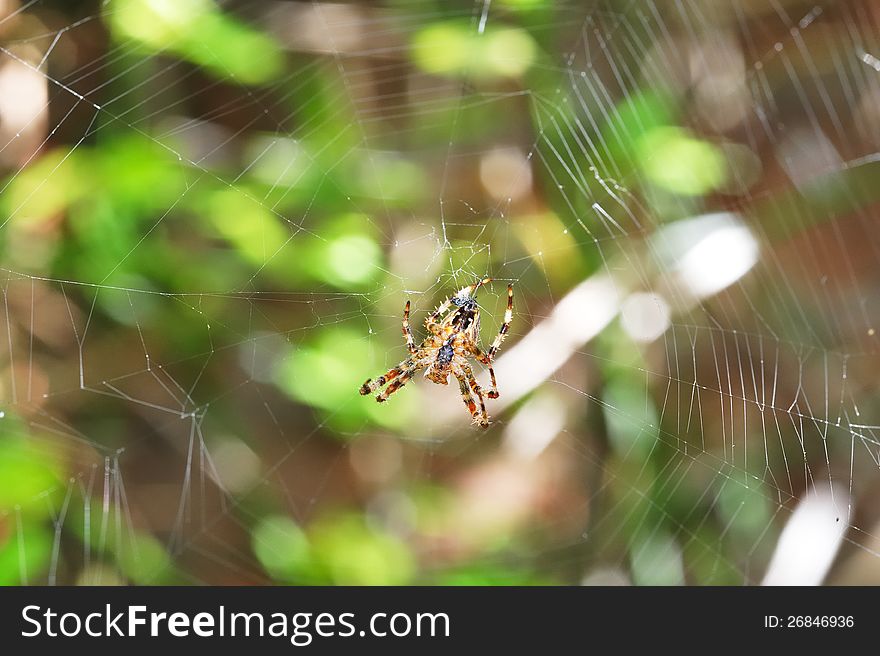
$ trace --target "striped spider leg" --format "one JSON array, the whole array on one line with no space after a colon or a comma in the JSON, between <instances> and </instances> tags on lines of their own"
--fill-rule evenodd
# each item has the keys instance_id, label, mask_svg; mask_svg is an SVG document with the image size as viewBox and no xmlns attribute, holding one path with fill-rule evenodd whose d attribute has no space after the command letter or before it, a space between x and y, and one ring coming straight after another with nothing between
<instances>
[{"instance_id":1,"label":"striped spider leg","mask_svg":"<svg viewBox=\"0 0 880 656\"><path fill-rule=\"evenodd\" d=\"M419 349L408 358L386 372L375 380L367 379L358 392L362 395L368 395L386 384L390 383L388 387L375 398L380 403L385 401L408 382L416 372L430 364L433 359L426 349Z\"/></svg>"},{"instance_id":2,"label":"striped spider leg","mask_svg":"<svg viewBox=\"0 0 880 656\"><path fill-rule=\"evenodd\" d=\"M503 322L498 334L492 344L487 354L488 359L491 361L499 350L509 330L513 315L513 289L512 284L508 284L507 293L507 305Z\"/></svg>"},{"instance_id":3,"label":"striped spider leg","mask_svg":"<svg viewBox=\"0 0 880 656\"><path fill-rule=\"evenodd\" d=\"M467 408L471 415L474 424L478 424L483 427L487 427L490 423L486 408L482 389L477 382L469 365L462 363L453 367L453 372L459 382L461 395ZM472 397L475 395L479 403L479 412L477 409Z\"/></svg>"},{"instance_id":4,"label":"striped spider leg","mask_svg":"<svg viewBox=\"0 0 880 656\"><path fill-rule=\"evenodd\" d=\"M413 335L409 322L410 308L410 302L408 299L405 306L402 324L403 335L406 341L407 347L411 354L415 354L417 350L415 346Z\"/></svg>"},{"instance_id":5,"label":"striped spider leg","mask_svg":"<svg viewBox=\"0 0 880 656\"><path fill-rule=\"evenodd\" d=\"M488 368L490 379L490 390L485 394L491 399L495 399L499 398L495 373L492 364L492 360L499 350L509 330L513 315L513 292L512 285L508 284L508 295L507 306L502 325L488 352L484 354L476 344L472 344L469 350L476 359Z\"/></svg>"},{"instance_id":6,"label":"striped spider leg","mask_svg":"<svg viewBox=\"0 0 880 656\"><path fill-rule=\"evenodd\" d=\"M428 355L426 348L416 349L409 319L411 304L409 299L405 305L402 323L402 333L406 341L407 347L410 353L410 357L400 363L375 380L368 379L361 387L359 391L361 395L367 395L390 382L390 386L375 398L379 402L383 402L407 383L417 371L430 364L431 359Z\"/></svg>"}]
</instances>

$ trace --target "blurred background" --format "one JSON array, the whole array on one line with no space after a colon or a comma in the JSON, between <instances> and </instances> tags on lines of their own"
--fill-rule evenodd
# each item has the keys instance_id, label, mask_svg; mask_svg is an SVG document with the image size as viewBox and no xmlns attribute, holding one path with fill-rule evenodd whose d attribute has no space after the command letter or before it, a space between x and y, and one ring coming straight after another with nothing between
<instances>
[{"instance_id":1,"label":"blurred background","mask_svg":"<svg viewBox=\"0 0 880 656\"><path fill-rule=\"evenodd\" d=\"M334 2L175 0L1 0L0 28L0 584L633 584L880 583L880 408L878 400L880 125L880 9L870 0L683 0L556 2L537 0ZM484 346L503 321L507 283L514 283L516 308L508 339L495 362L501 399L488 401L490 429L472 427L455 385L436 386L418 376L384 405L357 394L360 385L407 357L399 323L406 300L418 342L428 313L453 292L488 274L497 280L479 291Z\"/></svg>"}]
</instances>

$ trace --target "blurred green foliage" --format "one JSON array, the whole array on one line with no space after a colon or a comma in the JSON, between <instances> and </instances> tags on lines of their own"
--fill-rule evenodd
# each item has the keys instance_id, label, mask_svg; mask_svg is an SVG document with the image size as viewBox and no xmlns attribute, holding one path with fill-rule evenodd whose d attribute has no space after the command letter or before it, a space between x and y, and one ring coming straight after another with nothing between
<instances>
[{"instance_id":1,"label":"blurred green foliage","mask_svg":"<svg viewBox=\"0 0 880 656\"><path fill-rule=\"evenodd\" d=\"M122 40L126 47L135 47L140 44L156 52L170 51L223 77L230 77L246 84L266 83L283 71L284 62L280 46L265 34L249 27L222 12L211 0L114 0L109 4L108 21L114 35Z\"/></svg>"}]
</instances>

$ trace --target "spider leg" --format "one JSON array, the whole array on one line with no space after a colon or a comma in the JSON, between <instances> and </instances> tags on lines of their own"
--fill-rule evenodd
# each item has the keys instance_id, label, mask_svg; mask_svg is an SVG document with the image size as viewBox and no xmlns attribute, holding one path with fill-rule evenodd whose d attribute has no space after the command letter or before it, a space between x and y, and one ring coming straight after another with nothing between
<instances>
[{"instance_id":1,"label":"spider leg","mask_svg":"<svg viewBox=\"0 0 880 656\"><path fill-rule=\"evenodd\" d=\"M507 306L502 324L498 334L486 354L483 354L481 350L475 345L471 347L472 354L483 364L488 368L490 377L491 388L487 393L488 397L494 399L499 397L495 373L492 364L492 360L499 350L509 330L513 315L513 293L512 284L509 284Z\"/></svg>"},{"instance_id":2,"label":"spider leg","mask_svg":"<svg viewBox=\"0 0 880 656\"><path fill-rule=\"evenodd\" d=\"M504 317L504 320L498 334L489 349L487 355L488 359L492 360L499 349L506 336L513 318L513 292L512 285L508 284L508 295L507 306Z\"/></svg>"},{"instance_id":3,"label":"spider leg","mask_svg":"<svg viewBox=\"0 0 880 656\"><path fill-rule=\"evenodd\" d=\"M464 375L461 371L456 369L453 372L459 382L460 392L465 405L472 417L473 423L479 423L484 427L488 425L488 423L484 423L480 416L475 403L468 383Z\"/></svg>"},{"instance_id":4,"label":"spider leg","mask_svg":"<svg viewBox=\"0 0 880 656\"><path fill-rule=\"evenodd\" d=\"M489 418L487 412L483 395L482 389L476 380L469 365L462 363L461 368L468 383L475 396L476 396L480 406L480 417L479 422L481 426L485 427L489 425Z\"/></svg>"},{"instance_id":5,"label":"spider leg","mask_svg":"<svg viewBox=\"0 0 880 656\"><path fill-rule=\"evenodd\" d=\"M404 371L382 392L376 396L376 401L382 403L401 388L410 380L417 369L415 366Z\"/></svg>"},{"instance_id":6,"label":"spider leg","mask_svg":"<svg viewBox=\"0 0 880 656\"><path fill-rule=\"evenodd\" d=\"M499 391L498 393L496 378L491 359L479 349L476 345L472 345L469 349L472 355L482 364L487 367L490 377L490 388L485 394L491 399L495 399L499 398Z\"/></svg>"},{"instance_id":7,"label":"spider leg","mask_svg":"<svg viewBox=\"0 0 880 656\"><path fill-rule=\"evenodd\" d=\"M409 322L410 306L410 301L408 300L405 306L402 325L403 334L406 340L407 347L411 354L415 354L417 351Z\"/></svg>"},{"instance_id":8,"label":"spider leg","mask_svg":"<svg viewBox=\"0 0 880 656\"><path fill-rule=\"evenodd\" d=\"M367 395L391 381L392 381L405 372L411 369L415 370L417 362L415 357L410 357L400 363L375 380L367 379L361 387L359 391L361 395Z\"/></svg>"}]
</instances>

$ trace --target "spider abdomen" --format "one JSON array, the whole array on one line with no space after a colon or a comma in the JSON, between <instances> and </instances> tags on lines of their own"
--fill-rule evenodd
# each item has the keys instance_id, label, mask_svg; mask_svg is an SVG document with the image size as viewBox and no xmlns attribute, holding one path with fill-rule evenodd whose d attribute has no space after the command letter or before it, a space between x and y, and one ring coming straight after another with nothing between
<instances>
[{"instance_id":1,"label":"spider abdomen","mask_svg":"<svg viewBox=\"0 0 880 656\"><path fill-rule=\"evenodd\" d=\"M454 356L454 351L452 345L447 343L442 346L438 351L437 358L437 363L441 365L445 365L449 364L452 360Z\"/></svg>"}]
</instances>

